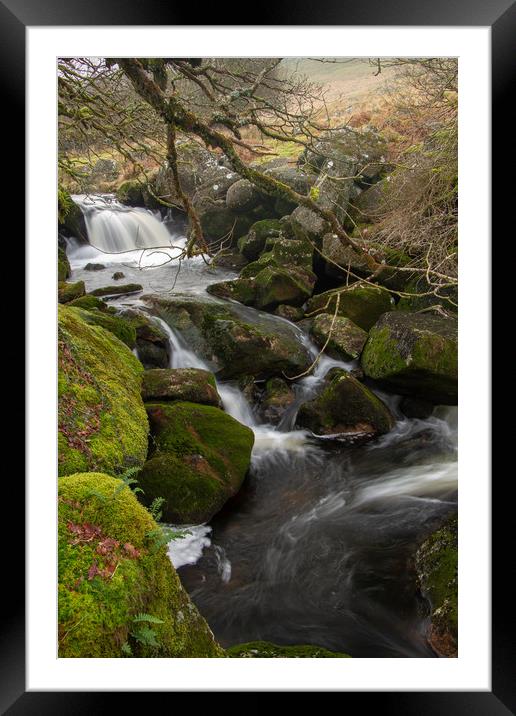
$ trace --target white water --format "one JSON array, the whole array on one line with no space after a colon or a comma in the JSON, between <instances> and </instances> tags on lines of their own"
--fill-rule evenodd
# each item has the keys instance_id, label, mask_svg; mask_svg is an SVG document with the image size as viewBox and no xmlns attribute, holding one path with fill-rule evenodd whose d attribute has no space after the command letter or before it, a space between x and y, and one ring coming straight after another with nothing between
<instances>
[{"instance_id":1,"label":"white water","mask_svg":"<svg viewBox=\"0 0 516 716\"><path fill-rule=\"evenodd\" d=\"M198 561L202 554L204 549L211 545L211 540L209 537L212 531L211 527L204 525L198 525L196 526L190 526L172 527L175 531L183 533L183 537L176 537L168 543L168 554L175 568L190 564L194 564Z\"/></svg>"},{"instance_id":2,"label":"white water","mask_svg":"<svg viewBox=\"0 0 516 716\"><path fill-rule=\"evenodd\" d=\"M90 245L102 252L109 254L117 254L129 252L138 249L145 249L170 248L172 244L172 238L165 226L152 212L141 208L133 208L124 206L108 195L104 196L74 195L73 199L80 207L83 212Z\"/></svg>"}]
</instances>

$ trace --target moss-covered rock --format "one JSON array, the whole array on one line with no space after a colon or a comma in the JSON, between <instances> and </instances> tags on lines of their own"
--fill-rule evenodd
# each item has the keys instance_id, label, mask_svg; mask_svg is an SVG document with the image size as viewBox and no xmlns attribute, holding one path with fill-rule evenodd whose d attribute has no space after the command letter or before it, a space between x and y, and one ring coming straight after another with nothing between
<instances>
[{"instance_id":1,"label":"moss-covered rock","mask_svg":"<svg viewBox=\"0 0 516 716\"><path fill-rule=\"evenodd\" d=\"M135 293L143 290L143 287L139 284L126 284L122 285L115 285L100 287L91 291L90 294L94 296L101 296L122 295Z\"/></svg>"},{"instance_id":2,"label":"moss-covered rock","mask_svg":"<svg viewBox=\"0 0 516 716\"><path fill-rule=\"evenodd\" d=\"M241 486L250 463L251 450L254 442L254 435L252 431L216 407L185 402L169 403L151 403L146 405L150 423L152 438L150 456L139 476L139 482L144 492L143 499L147 503L158 497L164 497L163 518L175 524L196 524L208 521Z\"/></svg>"},{"instance_id":3,"label":"moss-covered rock","mask_svg":"<svg viewBox=\"0 0 516 716\"><path fill-rule=\"evenodd\" d=\"M156 322L141 312L131 309L126 309L122 314L125 320L130 322L133 326L136 332L136 350L140 361L146 369L159 368L168 368L170 364L170 347L167 335Z\"/></svg>"},{"instance_id":4,"label":"moss-covered rock","mask_svg":"<svg viewBox=\"0 0 516 716\"><path fill-rule=\"evenodd\" d=\"M118 201L125 205L141 207L145 206L144 185L139 181L135 179L124 181L117 189L116 194Z\"/></svg>"},{"instance_id":5,"label":"moss-covered rock","mask_svg":"<svg viewBox=\"0 0 516 716\"><path fill-rule=\"evenodd\" d=\"M388 407L370 390L346 371L336 368L327 373L324 390L318 397L305 403L300 407L296 421L298 425L309 428L315 435L332 435L355 440L368 439L385 433L392 429L395 421Z\"/></svg>"},{"instance_id":6,"label":"moss-covered rock","mask_svg":"<svg viewBox=\"0 0 516 716\"><path fill-rule=\"evenodd\" d=\"M429 284L424 276L410 278L403 288L404 294L400 299L397 305L397 310L405 312L415 312L427 309L433 306L440 306L449 312L457 313L458 307L458 290L457 286L452 286L440 289L438 297L433 293L434 287Z\"/></svg>"},{"instance_id":7,"label":"moss-covered rock","mask_svg":"<svg viewBox=\"0 0 516 716\"><path fill-rule=\"evenodd\" d=\"M58 226L60 231L67 236L72 236L87 241L88 237L83 214L79 206L73 200L68 191L61 186L58 186Z\"/></svg>"},{"instance_id":8,"label":"moss-covered rock","mask_svg":"<svg viewBox=\"0 0 516 716\"><path fill-rule=\"evenodd\" d=\"M96 309L88 310L76 307L76 309L82 320L91 325L98 325L111 332L131 349L135 346L136 338L136 332L134 327L122 317L108 313L104 311L100 311Z\"/></svg>"},{"instance_id":9,"label":"moss-covered rock","mask_svg":"<svg viewBox=\"0 0 516 716\"><path fill-rule=\"evenodd\" d=\"M275 219L265 219L254 223L250 228L248 234L240 238L238 242L239 251L250 261L256 260L264 249L267 238L279 236L281 229L281 224L279 220Z\"/></svg>"},{"instance_id":10,"label":"moss-covered rock","mask_svg":"<svg viewBox=\"0 0 516 716\"><path fill-rule=\"evenodd\" d=\"M350 286L332 290L314 296L307 302L306 314L327 313L334 315L336 305L337 295L340 296L337 315L346 317L367 332L377 321L382 314L391 311L394 307L393 301L388 291L383 288L374 286L357 283Z\"/></svg>"},{"instance_id":11,"label":"moss-covered rock","mask_svg":"<svg viewBox=\"0 0 516 716\"><path fill-rule=\"evenodd\" d=\"M316 344L321 348L326 345L325 352L329 355L338 359L349 360L355 359L359 357L367 339L367 332L355 325L350 319L340 316L334 316L323 313L316 316L313 321L311 326L310 333Z\"/></svg>"},{"instance_id":12,"label":"moss-covered rock","mask_svg":"<svg viewBox=\"0 0 516 716\"><path fill-rule=\"evenodd\" d=\"M71 270L69 262L67 256L66 251L62 248L58 246L58 282L65 282L67 278L71 275Z\"/></svg>"},{"instance_id":13,"label":"moss-covered rock","mask_svg":"<svg viewBox=\"0 0 516 716\"><path fill-rule=\"evenodd\" d=\"M436 404L457 404L457 373L458 329L456 319L426 314L401 313L397 311L384 314L371 331L361 357L361 365L366 375L378 381L389 390L423 399Z\"/></svg>"},{"instance_id":14,"label":"moss-covered rock","mask_svg":"<svg viewBox=\"0 0 516 716\"><path fill-rule=\"evenodd\" d=\"M236 645L226 649L227 656L233 658L350 658L348 654L336 652L332 652L324 648L312 645L294 645L284 646L262 641L255 641Z\"/></svg>"},{"instance_id":15,"label":"moss-covered rock","mask_svg":"<svg viewBox=\"0 0 516 716\"><path fill-rule=\"evenodd\" d=\"M151 295L143 297L154 311L174 329L181 333L189 347L205 360L217 376L225 379L236 378L243 375L265 378L284 374L295 375L305 370L311 363L310 353L300 341L296 330L285 322L264 314L253 314L253 324L249 323L244 308L237 305L203 298L198 296L182 295L166 298Z\"/></svg>"},{"instance_id":16,"label":"moss-covered rock","mask_svg":"<svg viewBox=\"0 0 516 716\"><path fill-rule=\"evenodd\" d=\"M133 493L121 480L100 473L83 473L61 478L59 482L59 546L58 622L59 657L71 658L164 657L224 657L224 652L215 641L209 628L184 590L160 540L160 529L146 509L138 503Z\"/></svg>"},{"instance_id":17,"label":"moss-covered rock","mask_svg":"<svg viewBox=\"0 0 516 716\"><path fill-rule=\"evenodd\" d=\"M192 368L170 369L163 369L158 368L145 371L142 384L142 396L145 401L185 401L221 407L221 400L217 390L215 378L213 374L205 370Z\"/></svg>"},{"instance_id":18,"label":"moss-covered rock","mask_svg":"<svg viewBox=\"0 0 516 716\"><path fill-rule=\"evenodd\" d=\"M68 303L74 300L85 295L85 285L83 281L79 281L74 283L60 282L58 285L58 302L62 304Z\"/></svg>"},{"instance_id":19,"label":"moss-covered rock","mask_svg":"<svg viewBox=\"0 0 516 716\"><path fill-rule=\"evenodd\" d=\"M111 313L115 311L115 309L99 298L90 294L85 295L80 297L69 302L69 307L74 307L81 308L88 311L93 311L97 310L103 312Z\"/></svg>"},{"instance_id":20,"label":"moss-covered rock","mask_svg":"<svg viewBox=\"0 0 516 716\"><path fill-rule=\"evenodd\" d=\"M420 591L430 601L431 622L427 632L428 641L434 650L442 657L457 657L458 611L458 583L457 518L456 514L448 520L446 524L427 538L418 549L415 562Z\"/></svg>"},{"instance_id":21,"label":"moss-covered rock","mask_svg":"<svg viewBox=\"0 0 516 716\"><path fill-rule=\"evenodd\" d=\"M90 262L84 266L84 270L91 271L98 271L103 270L107 267L103 264L99 263Z\"/></svg>"},{"instance_id":22,"label":"moss-covered rock","mask_svg":"<svg viewBox=\"0 0 516 716\"><path fill-rule=\"evenodd\" d=\"M302 308L284 304L280 304L274 311L274 314L280 317L290 321L295 322L302 320L304 316L304 312Z\"/></svg>"},{"instance_id":23,"label":"moss-covered rock","mask_svg":"<svg viewBox=\"0 0 516 716\"><path fill-rule=\"evenodd\" d=\"M59 310L58 337L59 376L58 381L59 476L87 470L101 470L110 474L119 474L129 467L140 467L146 458L148 423L140 393L142 366L124 343L100 326L87 325L79 309L60 306Z\"/></svg>"},{"instance_id":24,"label":"moss-covered rock","mask_svg":"<svg viewBox=\"0 0 516 716\"><path fill-rule=\"evenodd\" d=\"M207 292L220 298L234 300L246 305L254 305L256 300L256 287L254 279L242 278L232 280L224 281L212 284L207 287Z\"/></svg>"},{"instance_id":25,"label":"moss-covered rock","mask_svg":"<svg viewBox=\"0 0 516 716\"><path fill-rule=\"evenodd\" d=\"M248 212L255 208L262 202L264 198L261 192L247 179L241 179L234 183L228 188L226 196L226 205L233 211L239 214Z\"/></svg>"},{"instance_id":26,"label":"moss-covered rock","mask_svg":"<svg viewBox=\"0 0 516 716\"><path fill-rule=\"evenodd\" d=\"M291 387L282 378L271 378L266 382L264 391L260 398L259 407L260 416L264 422L272 424L278 424L287 409L292 405L295 400L295 395Z\"/></svg>"}]
</instances>

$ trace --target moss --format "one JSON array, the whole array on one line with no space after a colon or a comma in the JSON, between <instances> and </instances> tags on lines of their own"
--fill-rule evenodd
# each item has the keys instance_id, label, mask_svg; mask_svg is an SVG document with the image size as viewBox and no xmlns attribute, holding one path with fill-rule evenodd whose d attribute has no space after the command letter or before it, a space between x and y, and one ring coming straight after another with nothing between
<instances>
[{"instance_id":1,"label":"moss","mask_svg":"<svg viewBox=\"0 0 516 716\"><path fill-rule=\"evenodd\" d=\"M457 404L457 323L455 319L429 315L394 312L382 317L371 331L361 357L362 368L367 376L379 381L388 388L402 394L414 396L434 403Z\"/></svg>"},{"instance_id":2,"label":"moss","mask_svg":"<svg viewBox=\"0 0 516 716\"><path fill-rule=\"evenodd\" d=\"M71 274L71 270L70 266L65 250L58 246L58 282L64 282Z\"/></svg>"},{"instance_id":3,"label":"moss","mask_svg":"<svg viewBox=\"0 0 516 716\"><path fill-rule=\"evenodd\" d=\"M104 312L114 311L114 308L110 307L101 299L97 297L90 294L85 295L80 297L69 302L69 307L75 307L83 309L89 311L96 310Z\"/></svg>"},{"instance_id":4,"label":"moss","mask_svg":"<svg viewBox=\"0 0 516 716\"><path fill-rule=\"evenodd\" d=\"M355 359L359 357L367 338L367 333L347 318L339 316L333 317L332 315L323 313L316 316L312 324L310 331L311 335L314 340L321 348L326 345L325 352L329 355L338 359L349 360Z\"/></svg>"},{"instance_id":5,"label":"moss","mask_svg":"<svg viewBox=\"0 0 516 716\"><path fill-rule=\"evenodd\" d=\"M429 295L420 295L433 290L424 277L419 276L409 280L403 288L403 291L409 295L401 297L397 305L397 309L404 312L414 312L426 309L432 306L442 306L445 310L456 313L458 306L458 290L456 286L442 289L438 292L442 295L438 297L433 294Z\"/></svg>"},{"instance_id":6,"label":"moss","mask_svg":"<svg viewBox=\"0 0 516 716\"><path fill-rule=\"evenodd\" d=\"M340 295L338 315L346 317L362 329L368 331L377 321L382 314L392 310L394 306L389 292L382 288L368 285L356 284L351 286L324 292L313 297L308 301L306 312L308 314L325 312L333 315L336 305L336 296Z\"/></svg>"},{"instance_id":7,"label":"moss","mask_svg":"<svg viewBox=\"0 0 516 716\"><path fill-rule=\"evenodd\" d=\"M281 224L279 220L273 219L264 219L254 223L251 227L247 235L239 239L238 244L239 251L248 259L252 261L256 260L265 247L266 240L270 237L279 235L281 228Z\"/></svg>"},{"instance_id":8,"label":"moss","mask_svg":"<svg viewBox=\"0 0 516 716\"><path fill-rule=\"evenodd\" d=\"M97 296L104 296L124 294L128 294L138 292L143 290L143 287L139 284L127 284L123 285L118 285L106 286L98 288L90 292L90 295Z\"/></svg>"},{"instance_id":9,"label":"moss","mask_svg":"<svg viewBox=\"0 0 516 716\"><path fill-rule=\"evenodd\" d=\"M284 304L280 304L274 311L274 314L282 318L284 318L292 322L296 322L301 320L305 317L302 308L288 305Z\"/></svg>"},{"instance_id":10,"label":"moss","mask_svg":"<svg viewBox=\"0 0 516 716\"><path fill-rule=\"evenodd\" d=\"M156 497L164 497L163 518L175 524L195 524L208 521L241 486L250 463L251 450L254 442L254 433L218 408L186 402L170 403L151 403L147 405L152 437L150 457L138 478L144 492L142 499L148 504Z\"/></svg>"},{"instance_id":11,"label":"moss","mask_svg":"<svg viewBox=\"0 0 516 716\"><path fill-rule=\"evenodd\" d=\"M74 202L69 193L63 186L58 186L58 224L63 233L87 240L87 234L84 222L84 218L80 207Z\"/></svg>"},{"instance_id":12,"label":"moss","mask_svg":"<svg viewBox=\"0 0 516 716\"><path fill-rule=\"evenodd\" d=\"M176 369L156 369L146 370L143 377L142 394L144 400L163 401L173 401L177 400L210 405L220 407L221 401L217 389L214 375L210 372L205 370L192 368Z\"/></svg>"},{"instance_id":13,"label":"moss","mask_svg":"<svg viewBox=\"0 0 516 716\"><path fill-rule=\"evenodd\" d=\"M59 481L59 576L58 599L59 656L67 658L107 658L123 656L122 645L128 644L134 657L223 657L224 653L214 640L209 628L184 591L166 553L166 548L157 542L158 526L147 511L137 501L130 489L120 480L98 473L68 475ZM156 645L144 645L133 636L142 624L153 629ZM138 623L133 620L140 614L150 615L161 623Z\"/></svg>"},{"instance_id":14,"label":"moss","mask_svg":"<svg viewBox=\"0 0 516 716\"><path fill-rule=\"evenodd\" d=\"M298 412L297 423L302 426L307 427L317 435L361 435L365 438L385 433L392 429L394 425L394 419L389 409L376 395L349 373L341 369L333 369L326 375L325 386L320 396L303 404Z\"/></svg>"},{"instance_id":15,"label":"moss","mask_svg":"<svg viewBox=\"0 0 516 716\"><path fill-rule=\"evenodd\" d=\"M85 295L85 285L83 281L79 281L75 283L60 282L58 285L58 299L59 303L64 304Z\"/></svg>"},{"instance_id":16,"label":"moss","mask_svg":"<svg viewBox=\"0 0 516 716\"><path fill-rule=\"evenodd\" d=\"M311 361L308 351L299 341L294 330L287 324L267 316L257 314L252 319L256 321L252 326L243 319L240 306L198 297L178 295L167 299L155 296L144 297L155 312L173 328L179 331L192 349L212 366L218 377L229 379L244 375L266 377L283 374L294 375L306 369Z\"/></svg>"},{"instance_id":17,"label":"moss","mask_svg":"<svg viewBox=\"0 0 516 716\"><path fill-rule=\"evenodd\" d=\"M429 536L420 547L416 555L416 565L421 593L430 600L431 612L431 625L429 631L429 638L430 642L437 652L444 656L457 656L458 615L458 562L457 539L457 517L455 513L446 524Z\"/></svg>"},{"instance_id":18,"label":"moss","mask_svg":"<svg viewBox=\"0 0 516 716\"><path fill-rule=\"evenodd\" d=\"M91 325L98 325L112 333L131 349L135 346L136 338L136 330L131 324L120 317L96 310L86 310L75 307L83 321Z\"/></svg>"},{"instance_id":19,"label":"moss","mask_svg":"<svg viewBox=\"0 0 516 716\"><path fill-rule=\"evenodd\" d=\"M247 643L236 645L226 649L227 656L233 658L350 658L348 654L333 652L321 647L309 645L282 646L263 641L256 641Z\"/></svg>"},{"instance_id":20,"label":"moss","mask_svg":"<svg viewBox=\"0 0 516 716\"><path fill-rule=\"evenodd\" d=\"M256 289L254 283L251 279L240 278L236 279L212 284L207 287L207 292L220 298L235 300L246 305L253 305L255 301Z\"/></svg>"},{"instance_id":21,"label":"moss","mask_svg":"<svg viewBox=\"0 0 516 716\"><path fill-rule=\"evenodd\" d=\"M58 402L59 437L59 475L88 470L101 470L110 474L116 474L131 466L141 466L146 458L148 423L140 392L142 366L126 345L102 327L87 325L78 308L60 307L58 333L59 351Z\"/></svg>"},{"instance_id":22,"label":"moss","mask_svg":"<svg viewBox=\"0 0 516 716\"><path fill-rule=\"evenodd\" d=\"M295 401L295 394L289 385L282 378L270 378L265 385L265 390L260 401L260 413L263 420L268 423L277 424L283 415L285 411Z\"/></svg>"},{"instance_id":23,"label":"moss","mask_svg":"<svg viewBox=\"0 0 516 716\"><path fill-rule=\"evenodd\" d=\"M116 192L117 199L123 204L126 204L132 206L145 206L145 203L142 184L138 180L134 179L135 180L128 180L122 183L118 188Z\"/></svg>"}]
</instances>

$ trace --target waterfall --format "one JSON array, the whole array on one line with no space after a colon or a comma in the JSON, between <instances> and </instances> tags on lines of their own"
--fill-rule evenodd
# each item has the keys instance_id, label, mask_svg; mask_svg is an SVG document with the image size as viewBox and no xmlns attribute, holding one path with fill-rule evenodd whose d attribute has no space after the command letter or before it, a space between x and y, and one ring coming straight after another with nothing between
<instances>
[{"instance_id":1,"label":"waterfall","mask_svg":"<svg viewBox=\"0 0 516 716\"><path fill-rule=\"evenodd\" d=\"M154 216L152 212L141 208L126 207L118 202L112 197L99 195L92 196L86 195L73 195L73 199L79 206L83 212L90 245L105 253L114 254L127 252L138 249L161 248L170 248L172 238L164 224Z\"/></svg>"}]
</instances>

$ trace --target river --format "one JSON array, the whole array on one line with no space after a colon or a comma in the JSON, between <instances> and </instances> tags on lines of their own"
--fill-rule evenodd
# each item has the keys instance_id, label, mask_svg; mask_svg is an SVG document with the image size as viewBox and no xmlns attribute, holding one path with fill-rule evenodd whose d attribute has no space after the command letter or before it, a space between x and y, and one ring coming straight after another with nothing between
<instances>
[{"instance_id":1,"label":"river","mask_svg":"<svg viewBox=\"0 0 516 716\"><path fill-rule=\"evenodd\" d=\"M217 383L225 411L254 430L255 440L250 471L242 489L209 524L188 526L184 537L169 544L169 553L184 585L223 646L261 639L281 644L314 644L360 657L436 657L424 638L426 626L425 605L415 594L411 558L418 540L457 506L457 408L438 406L428 420L406 419L398 410L399 397L378 392L398 418L394 430L373 442L353 447L315 439L308 431L293 428L298 405L318 393L327 370L335 366L349 370L355 365L322 357L313 375L301 379L295 384L296 401L277 427L261 423L235 383ZM111 283L113 271L124 271L124 283L139 282L147 293L186 293L207 295L205 288L211 283L237 276L230 270L209 267L201 257L177 261L185 242L182 223L145 210L124 208L108 197L74 197L85 213L90 245L69 240L67 250L74 280L84 280L88 291ZM204 367L204 363L172 328L155 318L167 332L171 346L171 367ZM114 304L147 310L137 295L115 299ZM248 321L264 320L259 311L242 307ZM317 355L307 335L297 328L299 339ZM89 261L106 265L104 270L90 271L84 268Z\"/></svg>"}]
</instances>

